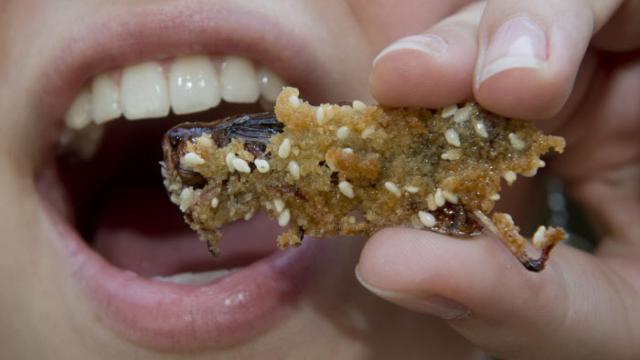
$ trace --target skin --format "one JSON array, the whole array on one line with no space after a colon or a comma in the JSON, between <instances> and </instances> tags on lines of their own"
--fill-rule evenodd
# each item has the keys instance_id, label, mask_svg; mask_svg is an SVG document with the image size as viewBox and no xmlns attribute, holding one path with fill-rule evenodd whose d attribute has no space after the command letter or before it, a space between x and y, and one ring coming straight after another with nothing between
<instances>
[{"instance_id":1,"label":"skin","mask_svg":"<svg viewBox=\"0 0 640 360\"><path fill-rule=\"evenodd\" d=\"M640 113L640 26L635 20L640 12L640 1L558 0L537 1L509 0L481 2L465 8L466 1L407 0L402 3L379 0L326 1L278 2L245 1L251 7L268 13L286 9L298 19L332 19L328 21L291 21L308 40L321 63L336 71L323 80L336 90L325 98L357 98L395 105L442 106L473 97L489 110L536 121L549 130L568 138L568 152L550 166L602 231L600 244L593 255L563 246L555 250L548 268L541 274L526 273L497 241L482 237L468 242L421 231L388 229L365 242L329 240L333 256L324 263L322 277L311 285L291 318L265 334L240 346L224 349L207 349L193 353L162 353L124 341L88 314L86 300L73 292L73 285L49 239L50 229L36 216L39 200L34 174L42 155L28 140L38 131L39 120L29 104L36 99L38 74L55 62L62 39L77 18L89 19L96 9L125 10L139 6L162 6L175 1L39 0L21 1L1 0L0 7L0 110L3 115L0 124L0 227L3 249L0 255L0 345L8 358L202 358L214 356L297 358L311 354L320 358L406 357L471 358L482 350L503 358L637 358L640 317L638 276L640 195L640 149L637 145ZM477 65L497 28L515 16L528 16L554 36L543 68L509 69L478 83L482 65ZM372 63L379 51L405 35L436 33L449 44L438 57L413 50L394 51ZM358 286L352 270L357 266L358 278L366 287ZM415 312L457 319L444 321Z\"/></svg>"},{"instance_id":2,"label":"skin","mask_svg":"<svg viewBox=\"0 0 640 360\"><path fill-rule=\"evenodd\" d=\"M631 359L640 357L640 349L636 341L640 332L638 264L640 232L640 150L636 139L640 132L640 25L629 20L640 13L640 1L521 1L490 1L472 6L423 30L420 34L437 34L448 41L449 47L439 57L413 50L393 51L376 62L371 78L372 91L381 102L397 105L440 106L472 96L487 108L505 115L530 119L568 139L566 153L551 165L551 170L564 181L568 191L583 207L599 232L599 244L592 255L563 245L554 250L548 268L539 275L517 270L496 241L485 238L470 244L436 234L404 229L384 230L370 239L362 252L358 269L359 277L367 287L384 298L414 310L448 318L450 326L473 343L501 358L610 358ZM546 30L549 41L545 63L541 68L513 68L496 74L479 83L478 77L482 72L482 59L501 25L512 19L524 16L533 20Z\"/></svg>"}]
</instances>

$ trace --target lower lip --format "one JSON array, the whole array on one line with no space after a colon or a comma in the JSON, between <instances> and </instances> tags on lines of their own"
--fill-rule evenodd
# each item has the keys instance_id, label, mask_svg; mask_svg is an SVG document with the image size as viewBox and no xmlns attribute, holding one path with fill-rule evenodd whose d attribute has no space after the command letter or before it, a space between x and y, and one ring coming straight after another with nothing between
<instances>
[{"instance_id":1,"label":"lower lip","mask_svg":"<svg viewBox=\"0 0 640 360\"><path fill-rule=\"evenodd\" d=\"M244 342L265 331L276 323L284 320L294 307L308 279L312 275L320 241L307 241L299 249L277 252L238 271L203 286L189 286L143 278L132 272L116 268L87 246L74 230L51 209L45 205L48 218L53 220L57 241L66 256L66 261L71 264L74 277L100 319L118 334L143 345L163 349L187 349L228 346Z\"/></svg>"}]
</instances>

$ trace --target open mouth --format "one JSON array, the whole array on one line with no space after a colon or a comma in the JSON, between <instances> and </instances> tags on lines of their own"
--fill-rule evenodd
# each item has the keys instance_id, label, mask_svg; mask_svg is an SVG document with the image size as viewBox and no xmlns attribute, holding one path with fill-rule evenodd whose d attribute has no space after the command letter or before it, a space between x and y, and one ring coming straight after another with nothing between
<instances>
[{"instance_id":1,"label":"open mouth","mask_svg":"<svg viewBox=\"0 0 640 360\"><path fill-rule=\"evenodd\" d=\"M113 265L146 277L181 283L205 284L274 252L273 240L279 231L278 226L264 216L228 226L225 236L225 248L220 257L213 260L205 250L205 246L183 222L179 211L169 202L162 184L158 163L161 159L160 143L163 133L177 122L211 120L241 112L255 112L271 106L284 81L268 69L241 57L186 56L163 62L144 62L96 76L76 98L66 115L58 162L58 171L72 210L69 218L86 242Z\"/></svg>"},{"instance_id":2,"label":"open mouth","mask_svg":"<svg viewBox=\"0 0 640 360\"><path fill-rule=\"evenodd\" d=\"M184 35L199 33L191 42L219 44L221 49L208 56L207 46L199 46L206 52L184 55L184 49L178 49L175 57L160 55L157 61L137 55L133 63L118 65L129 56L123 55L109 67L103 63L83 69L101 69L78 76L78 69L65 70L74 77L84 77L64 115L64 125L59 133L56 154L39 173L39 190L56 233L52 237L62 250L64 262L97 316L119 335L147 346L162 348L196 348L237 344L263 332L292 309L311 273L318 246L313 241L293 251L276 251L275 239L281 230L277 223L260 214L224 227L220 256L215 258L208 253L206 245L183 223L181 213L169 200L160 175L161 139L167 130L178 123L188 121L209 121L240 113L258 112L270 107L285 81L276 72L287 67L274 55L264 51L264 44L252 46L255 57L250 56L252 39L256 37L254 29L238 30L239 41L219 40L238 24L226 26L223 18L216 25L187 23L179 26L201 28L200 32L179 31L163 40L171 44L185 44ZM140 44L155 38L155 52L161 52L157 34L146 33L145 26L153 27L153 20L136 24ZM85 53L99 59L104 51L92 45ZM292 69L286 78L299 79ZM262 54L270 65L261 65ZM211 31L219 35L211 39L207 37ZM239 43L243 49L232 51Z\"/></svg>"}]
</instances>

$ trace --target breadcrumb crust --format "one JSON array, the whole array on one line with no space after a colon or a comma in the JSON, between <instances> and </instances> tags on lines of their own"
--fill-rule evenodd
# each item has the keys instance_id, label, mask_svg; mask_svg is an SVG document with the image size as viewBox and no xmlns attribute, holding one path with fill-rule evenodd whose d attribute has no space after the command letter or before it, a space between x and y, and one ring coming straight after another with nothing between
<instances>
[{"instance_id":1,"label":"breadcrumb crust","mask_svg":"<svg viewBox=\"0 0 640 360\"><path fill-rule=\"evenodd\" d=\"M551 150L562 153L565 143L561 137L544 135L529 122L503 118L485 111L473 102L440 110L414 108L389 108L353 102L355 106L328 104L314 106L300 99L296 88L284 88L276 101L275 118L285 127L267 139L264 148L258 148L237 136L221 146L215 124L209 124L208 130L178 142L165 139L163 173L170 198L184 210L186 220L209 244L210 249L216 249L220 238L219 228L226 223L241 219L260 210L264 210L289 228L276 241L281 248L300 245L303 235L322 237L341 235L371 234L384 227L401 225L428 229L458 236L477 234L489 218L478 220L474 213L489 214L498 198L503 176L511 184L518 175L532 176L544 163L539 157ZM526 240L519 235L516 226L497 213L493 218L495 233L507 243L512 253L525 255ZM554 244L565 236L551 227L542 246ZM275 200L283 206L273 206Z\"/></svg>"}]
</instances>

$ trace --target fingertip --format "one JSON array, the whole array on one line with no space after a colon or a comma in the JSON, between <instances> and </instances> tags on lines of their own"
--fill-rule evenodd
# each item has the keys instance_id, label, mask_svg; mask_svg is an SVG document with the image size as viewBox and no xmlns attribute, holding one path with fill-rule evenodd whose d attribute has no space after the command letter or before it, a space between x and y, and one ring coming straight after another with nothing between
<instances>
[{"instance_id":1,"label":"fingertip","mask_svg":"<svg viewBox=\"0 0 640 360\"><path fill-rule=\"evenodd\" d=\"M404 253L405 249L403 240L398 238L403 236L403 231L394 229L385 228L375 233L366 243L362 250L356 271L358 279L365 284L365 287L372 287L392 290L396 282L394 273L398 272L398 261L395 259L405 257ZM394 239L398 239L397 243L394 247Z\"/></svg>"},{"instance_id":2,"label":"fingertip","mask_svg":"<svg viewBox=\"0 0 640 360\"><path fill-rule=\"evenodd\" d=\"M461 102L471 97L471 90L468 85L471 80L471 70L461 71L460 67L466 66L459 61L453 64L446 60L449 56L428 54L412 49L399 49L382 57L374 65L370 79L370 85L373 96L382 104L390 106L414 106L435 108L442 107ZM470 69L470 65L465 65Z\"/></svg>"},{"instance_id":3,"label":"fingertip","mask_svg":"<svg viewBox=\"0 0 640 360\"><path fill-rule=\"evenodd\" d=\"M475 37L475 27L466 23L459 26L438 24L427 33L408 37L400 40L386 48L376 58L370 78L371 93L380 103L391 106L416 106L434 108L443 107L470 99L472 95L471 85L477 47Z\"/></svg>"},{"instance_id":4,"label":"fingertip","mask_svg":"<svg viewBox=\"0 0 640 360\"><path fill-rule=\"evenodd\" d=\"M530 68L517 68L495 74L474 88L474 97L482 106L491 111L509 117L530 120L548 119L559 113L568 100L573 84L573 80L561 75L557 76L549 75L544 69Z\"/></svg>"},{"instance_id":5,"label":"fingertip","mask_svg":"<svg viewBox=\"0 0 640 360\"><path fill-rule=\"evenodd\" d=\"M358 267L359 276L371 286L387 291L418 296L425 294L436 295L448 298L468 300L468 292L484 293L480 290L497 285L498 277L494 276L499 267L515 271L524 271L508 251L491 239L482 237L470 239L459 239L428 231L402 228L383 229L371 237L362 250Z\"/></svg>"},{"instance_id":6,"label":"fingertip","mask_svg":"<svg viewBox=\"0 0 640 360\"><path fill-rule=\"evenodd\" d=\"M428 237L421 239L415 238L429 233L406 229L384 229L374 235L367 243L361 254L360 261L356 268L356 276L358 280L367 290L388 301L414 311L435 316L445 320L459 320L470 316L470 310L464 305L452 299L442 295L438 290L433 288L432 283L446 275L439 272L440 267L430 261L429 255L433 255L438 249ZM430 271L426 269L425 265L431 265Z\"/></svg>"},{"instance_id":7,"label":"fingertip","mask_svg":"<svg viewBox=\"0 0 640 360\"><path fill-rule=\"evenodd\" d=\"M474 67L478 50L477 35L478 26L484 7L483 1L465 7L431 27L427 32L398 40L385 49L375 58L370 80L371 92L380 103L391 106L412 106L434 108L444 107L471 99Z\"/></svg>"},{"instance_id":8,"label":"fingertip","mask_svg":"<svg viewBox=\"0 0 640 360\"><path fill-rule=\"evenodd\" d=\"M580 2L532 2L524 0L516 0L507 7L503 2L489 1L482 18L479 31L479 50L474 77L474 95L478 102L491 111L510 117L533 120L553 117L562 109L569 97L593 30L593 17L587 7Z\"/></svg>"},{"instance_id":9,"label":"fingertip","mask_svg":"<svg viewBox=\"0 0 640 360\"><path fill-rule=\"evenodd\" d=\"M482 236L470 239L459 239L427 231L400 228L382 230L371 237L363 249L358 266L358 276L367 287L376 289L375 294L414 309L415 299L436 298L450 300L469 309L477 318L496 320L508 314L520 313L522 305L537 296L543 296L546 285L545 280L555 272L552 265L541 274L535 274L527 271L509 252L504 245L494 239Z\"/></svg>"}]
</instances>

